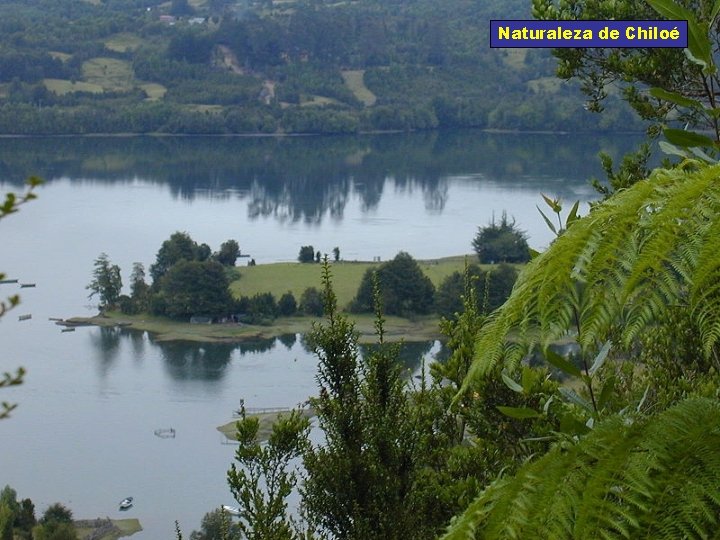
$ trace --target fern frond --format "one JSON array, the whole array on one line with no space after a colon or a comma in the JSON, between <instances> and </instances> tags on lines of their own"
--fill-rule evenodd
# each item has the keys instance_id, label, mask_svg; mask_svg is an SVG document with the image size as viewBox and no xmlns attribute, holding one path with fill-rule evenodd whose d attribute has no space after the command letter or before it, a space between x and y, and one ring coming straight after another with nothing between
<instances>
[{"instance_id":1,"label":"fern frond","mask_svg":"<svg viewBox=\"0 0 720 540\"><path fill-rule=\"evenodd\" d=\"M619 336L628 346L649 327L662 321L670 306L688 305L707 356L720 340L720 165L689 170L657 170L647 179L595 206L588 216L578 220L544 252L525 267L508 301L490 318L477 337L475 357L469 379L485 374L500 361L514 367L536 343L544 344L572 334L584 350L595 348L611 336Z\"/></svg>"},{"instance_id":2,"label":"fern frond","mask_svg":"<svg viewBox=\"0 0 720 540\"><path fill-rule=\"evenodd\" d=\"M707 399L689 399L655 416L628 421L628 417L615 416L603 422L578 443L569 447L558 445L542 457L521 467L514 477L499 480L483 492L451 526L445 539L471 538L552 538L556 539L635 538L662 539L715 537L720 514L720 403Z\"/></svg>"}]
</instances>

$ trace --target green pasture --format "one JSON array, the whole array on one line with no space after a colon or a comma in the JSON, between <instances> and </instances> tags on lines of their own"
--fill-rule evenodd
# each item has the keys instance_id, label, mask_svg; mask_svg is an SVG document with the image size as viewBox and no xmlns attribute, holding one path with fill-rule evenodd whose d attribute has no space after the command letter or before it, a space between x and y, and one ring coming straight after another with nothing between
<instances>
[{"instance_id":1,"label":"green pasture","mask_svg":"<svg viewBox=\"0 0 720 540\"><path fill-rule=\"evenodd\" d=\"M300 104L302 107L309 106L316 106L337 105L342 104L336 99L318 95L310 95L308 96L303 96Z\"/></svg>"},{"instance_id":2,"label":"green pasture","mask_svg":"<svg viewBox=\"0 0 720 540\"><path fill-rule=\"evenodd\" d=\"M134 75L131 64L128 61L104 57L97 57L88 60L82 64L82 69L83 77L86 82L97 85L108 91L124 91L129 90L135 86Z\"/></svg>"},{"instance_id":3,"label":"green pasture","mask_svg":"<svg viewBox=\"0 0 720 540\"><path fill-rule=\"evenodd\" d=\"M106 48L109 50L122 53L136 50L146 42L143 39L136 35L131 33L124 32L110 36L104 43Z\"/></svg>"},{"instance_id":4,"label":"green pasture","mask_svg":"<svg viewBox=\"0 0 720 540\"><path fill-rule=\"evenodd\" d=\"M365 86L364 77L365 70L343 70L341 74L347 87L352 91L356 98L365 104L365 106L371 106L375 104L377 98L374 93Z\"/></svg>"},{"instance_id":5,"label":"green pasture","mask_svg":"<svg viewBox=\"0 0 720 540\"><path fill-rule=\"evenodd\" d=\"M50 56L53 58L61 60L62 62L66 62L68 60L73 56L69 54L57 51L49 51Z\"/></svg>"},{"instance_id":6,"label":"green pasture","mask_svg":"<svg viewBox=\"0 0 720 540\"><path fill-rule=\"evenodd\" d=\"M258 293L271 292L277 299L290 290L298 301L305 289L313 286L321 290L321 265L309 263L277 263L250 267L239 267L241 278L230 285L234 296L252 296ZM342 262L331 264L333 279L333 287L340 307L345 307L354 298L363 276L368 268L377 268L380 263L366 262ZM423 271L437 287L445 277L456 271L463 271L465 256L452 257L428 261L418 261ZM468 254L468 262L475 262L477 257Z\"/></svg>"},{"instance_id":7,"label":"green pasture","mask_svg":"<svg viewBox=\"0 0 720 540\"><path fill-rule=\"evenodd\" d=\"M143 83L138 85L148 95L147 99L151 101L156 101L163 98L167 92L167 88L161 84L155 83Z\"/></svg>"},{"instance_id":8,"label":"green pasture","mask_svg":"<svg viewBox=\"0 0 720 540\"><path fill-rule=\"evenodd\" d=\"M564 81L561 80L556 77L544 77L532 80L531 80L526 83L531 90L536 93L554 93L559 91Z\"/></svg>"},{"instance_id":9,"label":"green pasture","mask_svg":"<svg viewBox=\"0 0 720 540\"><path fill-rule=\"evenodd\" d=\"M103 93L103 87L99 85L91 83L79 81L74 82L69 80L59 79L44 79L43 82L48 91L53 92L58 95L63 95L74 92Z\"/></svg>"}]
</instances>

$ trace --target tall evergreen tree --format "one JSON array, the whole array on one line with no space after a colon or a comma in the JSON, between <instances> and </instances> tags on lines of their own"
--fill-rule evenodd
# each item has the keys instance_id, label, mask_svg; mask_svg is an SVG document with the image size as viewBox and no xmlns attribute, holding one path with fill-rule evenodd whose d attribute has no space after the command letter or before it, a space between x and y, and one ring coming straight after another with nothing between
<instances>
[{"instance_id":1,"label":"tall evergreen tree","mask_svg":"<svg viewBox=\"0 0 720 540\"><path fill-rule=\"evenodd\" d=\"M101 309L109 308L116 305L120 296L122 289L122 280L119 266L111 264L109 257L106 253L101 253L94 263L93 279L87 287L91 292L89 298L98 295Z\"/></svg>"}]
</instances>

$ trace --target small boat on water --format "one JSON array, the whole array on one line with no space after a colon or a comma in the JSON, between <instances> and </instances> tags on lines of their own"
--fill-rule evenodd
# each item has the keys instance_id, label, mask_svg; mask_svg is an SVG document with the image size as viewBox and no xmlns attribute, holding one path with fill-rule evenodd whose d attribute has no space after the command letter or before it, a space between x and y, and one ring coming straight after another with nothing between
<instances>
[{"instance_id":1,"label":"small boat on water","mask_svg":"<svg viewBox=\"0 0 720 540\"><path fill-rule=\"evenodd\" d=\"M122 510L126 510L132 507L133 505L133 497L128 497L124 499L119 503L119 509Z\"/></svg>"},{"instance_id":2,"label":"small boat on water","mask_svg":"<svg viewBox=\"0 0 720 540\"><path fill-rule=\"evenodd\" d=\"M158 429L154 431L154 435L160 438L175 438L176 436L176 431L172 428L161 428L163 429Z\"/></svg>"},{"instance_id":3,"label":"small boat on water","mask_svg":"<svg viewBox=\"0 0 720 540\"><path fill-rule=\"evenodd\" d=\"M239 516L240 512L239 508L227 505L222 505L222 510L227 513L234 516Z\"/></svg>"}]
</instances>

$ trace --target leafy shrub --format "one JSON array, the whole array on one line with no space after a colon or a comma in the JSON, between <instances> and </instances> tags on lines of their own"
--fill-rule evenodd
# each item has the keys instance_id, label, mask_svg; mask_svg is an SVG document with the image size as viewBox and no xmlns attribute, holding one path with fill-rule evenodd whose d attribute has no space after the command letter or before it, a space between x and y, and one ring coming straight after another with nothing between
<instances>
[{"instance_id":1,"label":"leafy shrub","mask_svg":"<svg viewBox=\"0 0 720 540\"><path fill-rule=\"evenodd\" d=\"M394 259L383 264L376 270L368 269L362 280L356 297L351 304L351 310L355 312L370 312L373 308L373 291L372 276L373 272L377 272L382 293L382 300L385 313L392 315L428 314L433 309L435 288L429 278L425 276L415 259L405 252L400 252Z\"/></svg>"},{"instance_id":2,"label":"leafy shrub","mask_svg":"<svg viewBox=\"0 0 720 540\"><path fill-rule=\"evenodd\" d=\"M297 303L293 293L289 291L283 294L278 303L278 309L279 315L284 316L290 316L294 315L297 311Z\"/></svg>"},{"instance_id":3,"label":"leafy shrub","mask_svg":"<svg viewBox=\"0 0 720 540\"><path fill-rule=\"evenodd\" d=\"M481 263L497 263L501 262L522 263L530 261L530 253L526 233L517 228L514 220L509 220L506 212L503 212L500 223L496 223L494 219L487 226L479 228L476 236L472 243L474 249Z\"/></svg>"},{"instance_id":4,"label":"leafy shrub","mask_svg":"<svg viewBox=\"0 0 720 540\"><path fill-rule=\"evenodd\" d=\"M300 311L306 315L321 316L323 315L323 303L322 296L316 287L308 287L302 294L300 302Z\"/></svg>"}]
</instances>

